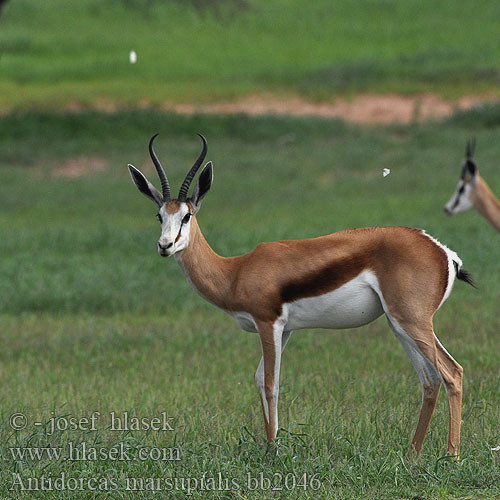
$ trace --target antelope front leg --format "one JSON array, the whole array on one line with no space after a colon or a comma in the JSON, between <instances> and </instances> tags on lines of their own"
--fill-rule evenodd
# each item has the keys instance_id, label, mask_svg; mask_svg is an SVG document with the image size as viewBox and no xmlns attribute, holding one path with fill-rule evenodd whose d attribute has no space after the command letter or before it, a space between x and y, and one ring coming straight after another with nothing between
<instances>
[{"instance_id":1,"label":"antelope front leg","mask_svg":"<svg viewBox=\"0 0 500 500\"><path fill-rule=\"evenodd\" d=\"M264 357L261 357L261 359L255 374L255 382L260 394L260 397L265 421L266 423L266 430L267 428L268 416L266 407L268 409L265 388L265 378L264 361ZM290 331L284 331L282 335L281 346L281 354L283 352L292 332ZM277 413L276 414L276 429L278 428ZM275 404L278 405L278 396L277 396ZM279 392L279 385L278 387L278 394Z\"/></svg>"},{"instance_id":2,"label":"antelope front leg","mask_svg":"<svg viewBox=\"0 0 500 500\"><path fill-rule=\"evenodd\" d=\"M267 438L270 443L276 436L278 425L278 410L279 378L281 358L281 354L290 336L291 332L283 332L283 326L276 322L274 323L264 323L258 325L263 355L255 375L256 384L259 389L263 412Z\"/></svg>"}]
</instances>

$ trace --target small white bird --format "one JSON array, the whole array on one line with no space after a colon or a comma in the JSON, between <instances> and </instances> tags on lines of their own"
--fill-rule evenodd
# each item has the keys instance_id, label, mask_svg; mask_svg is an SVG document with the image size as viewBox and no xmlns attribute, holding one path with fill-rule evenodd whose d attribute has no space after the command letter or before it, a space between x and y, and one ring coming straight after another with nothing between
<instances>
[{"instance_id":1,"label":"small white bird","mask_svg":"<svg viewBox=\"0 0 500 500\"><path fill-rule=\"evenodd\" d=\"M384 168L383 171L383 177L385 177L389 175L391 171L390 170L389 168Z\"/></svg>"},{"instance_id":2,"label":"small white bird","mask_svg":"<svg viewBox=\"0 0 500 500\"><path fill-rule=\"evenodd\" d=\"M137 61L137 55L135 51L133 50L131 50L129 54L129 61L131 64L135 64Z\"/></svg>"}]
</instances>

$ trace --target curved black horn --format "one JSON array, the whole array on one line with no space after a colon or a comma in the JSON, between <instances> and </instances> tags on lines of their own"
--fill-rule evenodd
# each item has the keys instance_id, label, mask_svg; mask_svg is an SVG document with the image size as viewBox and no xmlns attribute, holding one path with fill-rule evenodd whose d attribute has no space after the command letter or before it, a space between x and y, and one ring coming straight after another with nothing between
<instances>
[{"instance_id":1,"label":"curved black horn","mask_svg":"<svg viewBox=\"0 0 500 500\"><path fill-rule=\"evenodd\" d=\"M186 176L181 186L178 197L179 201L185 201L192 181L195 175L202 163L205 158L207 151L207 142L204 136L200 134L196 134L202 139L203 143L203 148L198 158Z\"/></svg>"},{"instance_id":2,"label":"curved black horn","mask_svg":"<svg viewBox=\"0 0 500 500\"><path fill-rule=\"evenodd\" d=\"M160 179L162 188L162 193L164 201L166 202L170 200L171 196L169 183L164 170L158 158L155 153L153 146L153 140L158 136L158 132L150 139L149 146L149 150L151 158L154 164Z\"/></svg>"},{"instance_id":3,"label":"curved black horn","mask_svg":"<svg viewBox=\"0 0 500 500\"><path fill-rule=\"evenodd\" d=\"M473 156L475 151L476 143L476 139L474 136L473 138L467 141L466 151L466 155L468 159L472 159Z\"/></svg>"}]
</instances>

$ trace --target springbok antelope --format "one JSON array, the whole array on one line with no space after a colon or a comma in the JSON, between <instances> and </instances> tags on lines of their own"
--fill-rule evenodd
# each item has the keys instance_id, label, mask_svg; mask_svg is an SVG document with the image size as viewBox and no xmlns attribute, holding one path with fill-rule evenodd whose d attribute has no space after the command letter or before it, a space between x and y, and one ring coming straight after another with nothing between
<instances>
[{"instance_id":1,"label":"springbok antelope","mask_svg":"<svg viewBox=\"0 0 500 500\"><path fill-rule=\"evenodd\" d=\"M475 139L467 141L465 162L462 167L461 177L459 181L455 192L444 208L445 212L450 216L474 208L500 233L500 200L497 199L487 184L480 175L473 157L475 150Z\"/></svg>"},{"instance_id":2,"label":"springbok antelope","mask_svg":"<svg viewBox=\"0 0 500 500\"><path fill-rule=\"evenodd\" d=\"M158 205L157 216L161 225L161 233L157 246L160 257L175 256L188 281L201 296L235 318L243 330L260 333L262 356L255 375L255 381L260 393L268 442L276 437L278 426L278 401L281 354L293 330L308 328L354 328L369 323L385 313L390 326L406 351L420 379L423 392L422 406L415 434L409 450L420 452L441 385L445 384L449 405L449 453L458 456L460 436L463 369L442 346L433 331L433 315L450 294L455 277L473 284L468 273L461 268L462 262L457 255L421 230L403 227L352 229L310 239L261 243L252 251L244 255L226 258L216 254L205 240L197 221L196 215L213 182L213 165L208 161L199 176L192 195L188 198L189 186L207 154L207 144L204 136L202 152L184 179L177 198L172 198L168 179L153 149L154 135L149 144L149 151L161 181L162 193L158 191L136 167L128 165L132 180L140 191Z\"/></svg>"}]
</instances>

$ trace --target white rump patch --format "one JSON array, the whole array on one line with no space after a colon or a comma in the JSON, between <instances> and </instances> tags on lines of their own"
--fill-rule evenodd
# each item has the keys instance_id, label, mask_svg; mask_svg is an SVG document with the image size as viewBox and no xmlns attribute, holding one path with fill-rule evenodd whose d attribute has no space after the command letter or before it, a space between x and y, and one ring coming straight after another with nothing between
<instances>
[{"instance_id":1,"label":"white rump patch","mask_svg":"<svg viewBox=\"0 0 500 500\"><path fill-rule=\"evenodd\" d=\"M446 253L448 260L448 269L447 286L443 297L438 307L438 310L441 306L447 299L451 293L454 282L456 275L454 263L457 262L459 270L462 266L462 261L455 251L453 251L428 234L423 230L420 232L427 237L441 249Z\"/></svg>"}]
</instances>

